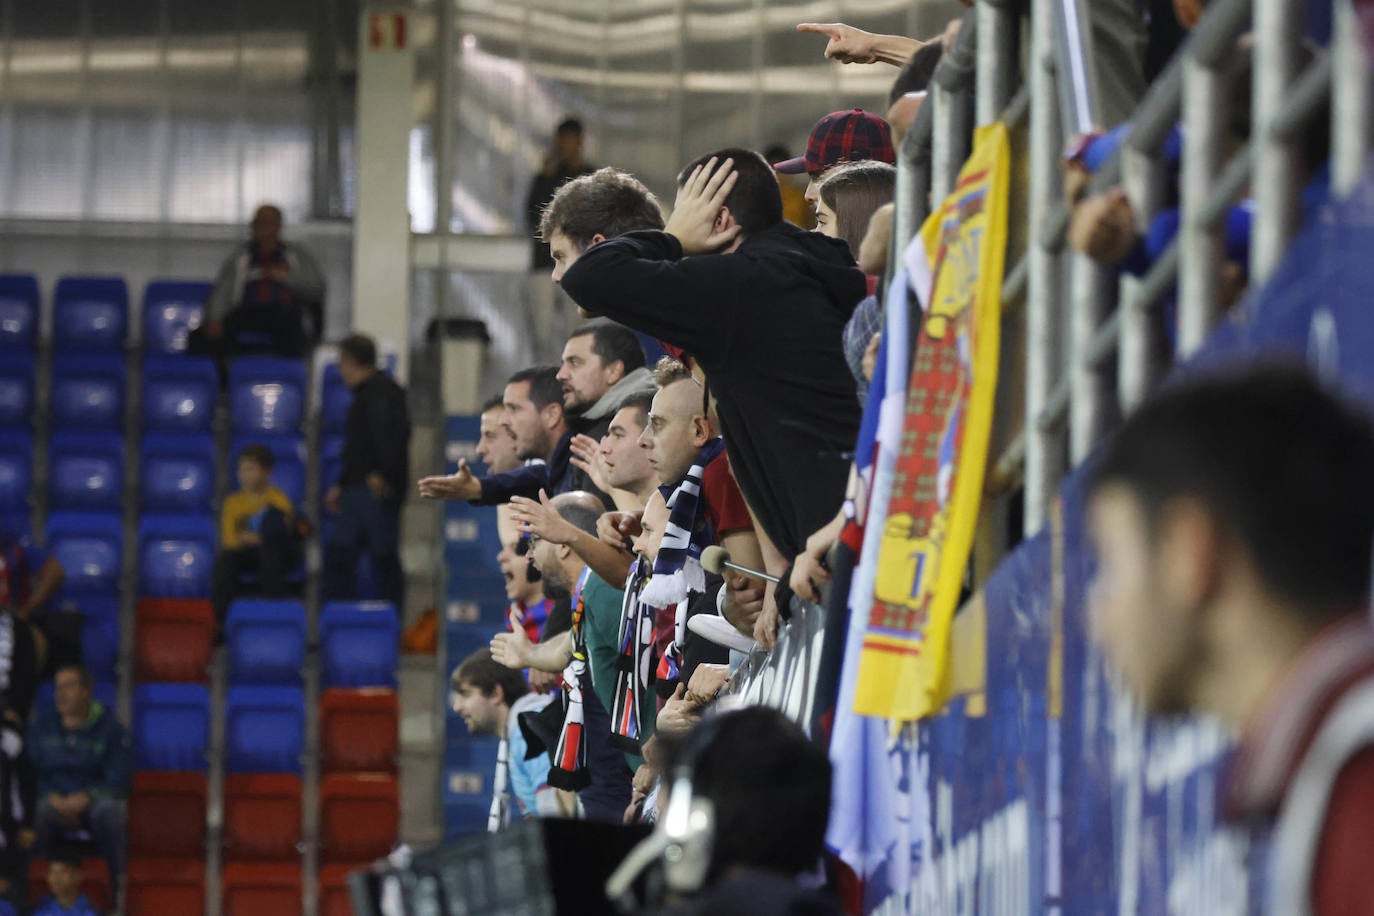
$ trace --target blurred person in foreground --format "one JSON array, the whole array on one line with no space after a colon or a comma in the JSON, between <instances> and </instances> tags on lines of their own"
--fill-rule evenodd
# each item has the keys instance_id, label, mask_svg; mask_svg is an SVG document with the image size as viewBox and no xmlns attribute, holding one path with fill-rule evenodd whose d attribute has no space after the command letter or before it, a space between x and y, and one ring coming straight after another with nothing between
<instances>
[{"instance_id":1,"label":"blurred person in foreground","mask_svg":"<svg viewBox=\"0 0 1374 916\"><path fill-rule=\"evenodd\" d=\"M1374 817L1374 629L1368 616L1374 527L1374 436L1368 418L1336 400L1299 367L1261 366L1188 380L1167 389L1126 421L1093 468L1087 520L1100 559L1091 612L1095 636L1129 688L1149 712L1165 715L1198 712L1216 716L1240 735L1239 747L1222 786L1224 817L1271 835L1271 913L1374 913Z\"/></svg>"}]
</instances>

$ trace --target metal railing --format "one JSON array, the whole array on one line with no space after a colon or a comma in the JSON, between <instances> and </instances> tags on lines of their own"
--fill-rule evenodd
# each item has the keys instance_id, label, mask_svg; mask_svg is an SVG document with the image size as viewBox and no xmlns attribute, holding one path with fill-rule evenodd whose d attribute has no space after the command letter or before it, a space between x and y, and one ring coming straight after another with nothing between
<instances>
[{"instance_id":1,"label":"metal railing","mask_svg":"<svg viewBox=\"0 0 1374 916\"><path fill-rule=\"evenodd\" d=\"M1339 192L1355 185L1371 150L1370 69L1350 0L1337 0L1333 43L1299 72L1301 3L1296 0L1216 0L1136 108L1127 139L1091 183L1095 192L1120 184L1130 201L1142 236L1177 184L1180 232L1141 278L1115 272L1067 249L1069 212L1060 189L1065 142L1094 125L1094 65L1085 0L1034 3L1027 23L1008 0L978 0L932 79L931 91L899 150L892 264L936 203L950 191L971 146L973 126L999 119L1027 133L1025 252L1009 252L1002 291L1004 322L1024 321L1024 373L999 379L998 398L1022 400L1021 428L989 465L989 498L995 501L1024 486L1024 533L1040 531L1064 474L1091 452L1120 415L1136 407L1161 379L1171 359L1185 359L1201 345L1222 312L1221 291L1227 213L1253 188L1254 213L1248 281L1255 288L1271 274L1298 227L1299 154L1312 119L1329 100L1331 107L1332 187ZM774 653L752 655L735 680L735 692L801 714L815 702L815 686L789 684L790 679L814 677L824 611L799 601ZM1245 32L1253 31L1251 131L1249 143L1226 156L1238 43ZM1177 179L1165 164L1165 145L1180 122L1186 139ZM1177 297L1177 335L1173 354L1168 353L1160 313L1171 296ZM1027 28L1029 54L1019 75L1012 67Z\"/></svg>"}]
</instances>

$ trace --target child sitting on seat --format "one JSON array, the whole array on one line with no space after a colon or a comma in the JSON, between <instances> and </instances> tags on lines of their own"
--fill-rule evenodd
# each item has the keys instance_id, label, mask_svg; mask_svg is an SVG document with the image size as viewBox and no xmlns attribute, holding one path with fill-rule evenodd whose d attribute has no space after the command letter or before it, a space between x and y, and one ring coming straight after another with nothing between
<instances>
[{"instance_id":1,"label":"child sitting on seat","mask_svg":"<svg viewBox=\"0 0 1374 916\"><path fill-rule=\"evenodd\" d=\"M285 494L270 483L274 460L271 450L261 445L250 445L238 455L237 472L239 489L226 496L221 512L220 549L215 562L212 599L221 628L229 605L244 590L242 578L245 573L256 573L263 597L280 597L289 593L288 576L300 563L303 522Z\"/></svg>"},{"instance_id":2,"label":"child sitting on seat","mask_svg":"<svg viewBox=\"0 0 1374 916\"><path fill-rule=\"evenodd\" d=\"M80 890L82 880L81 861L79 854L71 851L55 851L50 861L47 878L50 894L41 899L33 912L33 916L99 916L93 904Z\"/></svg>"}]
</instances>

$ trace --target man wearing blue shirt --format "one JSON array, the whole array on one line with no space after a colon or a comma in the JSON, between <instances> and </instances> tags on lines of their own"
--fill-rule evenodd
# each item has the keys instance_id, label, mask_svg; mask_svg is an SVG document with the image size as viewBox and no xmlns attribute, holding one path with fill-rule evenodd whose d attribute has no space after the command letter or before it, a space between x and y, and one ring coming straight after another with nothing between
<instances>
[{"instance_id":1,"label":"man wearing blue shirt","mask_svg":"<svg viewBox=\"0 0 1374 916\"><path fill-rule=\"evenodd\" d=\"M503 826L520 817L548 816L558 814L555 792L547 783L550 761L547 754L539 753L532 759L526 759L528 745L518 721L521 714L541 710L552 701L552 696L531 693L522 673L493 661L489 648L482 648L465 659L452 675L453 705L473 735L499 735L503 745L495 781L497 797L493 806L493 827Z\"/></svg>"}]
</instances>

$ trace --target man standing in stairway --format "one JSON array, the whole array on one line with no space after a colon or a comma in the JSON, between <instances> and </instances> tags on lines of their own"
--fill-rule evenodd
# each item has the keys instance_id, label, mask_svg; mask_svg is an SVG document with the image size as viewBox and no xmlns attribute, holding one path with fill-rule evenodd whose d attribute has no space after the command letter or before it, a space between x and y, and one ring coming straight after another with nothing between
<instances>
[{"instance_id":1,"label":"man standing in stairway","mask_svg":"<svg viewBox=\"0 0 1374 916\"><path fill-rule=\"evenodd\" d=\"M360 554L369 557L383 599L392 602L399 613L404 613L404 578L399 556L399 525L401 505L409 467L409 443L411 428L405 390L378 367L376 342L363 335L351 335L340 344L340 376L355 394L346 419L342 475L326 493L325 508L338 515L324 547L323 597L327 600L349 600L357 597L357 571Z\"/></svg>"}]
</instances>

